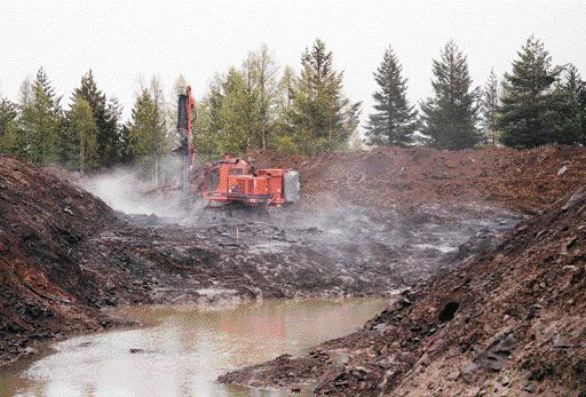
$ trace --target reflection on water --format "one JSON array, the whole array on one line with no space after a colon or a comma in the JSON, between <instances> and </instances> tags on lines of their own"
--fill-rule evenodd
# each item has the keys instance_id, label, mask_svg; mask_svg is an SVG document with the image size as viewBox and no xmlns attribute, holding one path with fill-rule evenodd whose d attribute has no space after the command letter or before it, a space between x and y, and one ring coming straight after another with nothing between
<instances>
[{"instance_id":1,"label":"reflection on water","mask_svg":"<svg viewBox=\"0 0 586 397\"><path fill-rule=\"evenodd\" d=\"M354 299L338 301L318 300L294 301L271 301L258 304L243 305L228 309L204 311L188 306L133 307L121 310L118 314L144 322L146 328L116 331L73 338L53 345L53 353L20 370L13 369L0 375L0 396L39 397L216 396L276 396L287 395L287 391L255 391L231 388L215 383L217 376L232 369L264 361L284 353L301 354L320 342L352 332L385 307L384 299Z\"/></svg>"}]
</instances>

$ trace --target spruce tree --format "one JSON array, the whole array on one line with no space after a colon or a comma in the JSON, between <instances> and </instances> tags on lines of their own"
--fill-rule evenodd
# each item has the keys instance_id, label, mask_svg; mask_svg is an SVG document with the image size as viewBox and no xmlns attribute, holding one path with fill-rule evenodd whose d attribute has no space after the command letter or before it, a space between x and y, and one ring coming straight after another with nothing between
<instances>
[{"instance_id":1,"label":"spruce tree","mask_svg":"<svg viewBox=\"0 0 586 397\"><path fill-rule=\"evenodd\" d=\"M18 122L25 144L25 155L27 159L37 164L44 165L53 162L59 161L62 150L61 144L62 114L60 103L61 98L56 96L55 91L45 71L41 67L37 73L34 81L27 87L23 87L23 101L21 105L21 114Z\"/></svg>"},{"instance_id":2,"label":"spruce tree","mask_svg":"<svg viewBox=\"0 0 586 397\"><path fill-rule=\"evenodd\" d=\"M333 67L333 53L327 50L324 42L317 39L310 50L306 49L302 55L302 70L299 78L294 81L291 108L287 115L288 121L292 126L296 140L305 152L315 152L335 148L346 144L349 137L358 125L360 103L351 103L342 93L343 72L336 72Z\"/></svg>"},{"instance_id":3,"label":"spruce tree","mask_svg":"<svg viewBox=\"0 0 586 397\"><path fill-rule=\"evenodd\" d=\"M107 135L110 136L113 141L110 155L109 156L110 165L117 163L125 162L124 161L127 150L126 146L127 142L122 135L122 131L121 120L123 109L117 98L112 97L108 100L107 109L105 113L106 118L105 121L105 128L108 132Z\"/></svg>"},{"instance_id":4,"label":"spruce tree","mask_svg":"<svg viewBox=\"0 0 586 397\"><path fill-rule=\"evenodd\" d=\"M161 97L161 91L156 80L152 80L151 89L143 88L137 98L131 113L131 119L128 126L128 148L129 156L142 166L145 176L151 177L158 186L161 174L160 162L166 150L167 136L167 132L165 120L165 112Z\"/></svg>"},{"instance_id":5,"label":"spruce tree","mask_svg":"<svg viewBox=\"0 0 586 397\"><path fill-rule=\"evenodd\" d=\"M0 98L0 153L3 153L15 155L22 155L23 145L18 141L21 137L16 127L16 121L18 114L17 105L4 98Z\"/></svg>"},{"instance_id":6,"label":"spruce tree","mask_svg":"<svg viewBox=\"0 0 586 397\"><path fill-rule=\"evenodd\" d=\"M4 98L0 98L0 140L3 137L8 127L8 125L14 122L18 114L17 111L17 105L8 100Z\"/></svg>"},{"instance_id":7,"label":"spruce tree","mask_svg":"<svg viewBox=\"0 0 586 397\"><path fill-rule=\"evenodd\" d=\"M559 114L559 119L556 130L556 142L572 145L575 144L586 146L586 83L581 77L577 69L574 65L570 64L564 68L563 78L557 85L553 95L555 107Z\"/></svg>"},{"instance_id":8,"label":"spruce tree","mask_svg":"<svg viewBox=\"0 0 586 397\"><path fill-rule=\"evenodd\" d=\"M117 162L118 142L118 119L119 115L111 114L111 110L108 106L106 96L97 86L92 70L89 70L81 79L80 87L76 88L74 91L72 100L74 101L79 97L83 98L89 104L93 114L95 123L98 130L97 143L97 147L100 166L104 167L108 167Z\"/></svg>"},{"instance_id":9,"label":"spruce tree","mask_svg":"<svg viewBox=\"0 0 586 397\"><path fill-rule=\"evenodd\" d=\"M133 108L131 112L131 119L129 123L129 138L132 155L136 158L152 155L155 150L155 129L153 117L155 107L153 98L147 88L143 88L137 97Z\"/></svg>"},{"instance_id":10,"label":"spruce tree","mask_svg":"<svg viewBox=\"0 0 586 397\"><path fill-rule=\"evenodd\" d=\"M471 90L471 80L468 69L467 59L458 48L454 41L449 41L441 52L440 60L433 60L433 77L432 84L435 96L421 104L422 118L424 124L422 132L431 138L431 144L437 148L455 150L474 147L480 142L482 137L476 126L478 108L476 103L478 95L477 89Z\"/></svg>"},{"instance_id":11,"label":"spruce tree","mask_svg":"<svg viewBox=\"0 0 586 397\"><path fill-rule=\"evenodd\" d=\"M391 47L385 51L382 63L374 74L375 80L380 88L373 95L375 113L370 115L366 130L366 136L370 145L389 145L406 146L413 142L413 134L417 127L417 111L409 103L406 97L407 85L407 80L402 77L402 67L399 62Z\"/></svg>"},{"instance_id":12,"label":"spruce tree","mask_svg":"<svg viewBox=\"0 0 586 397\"><path fill-rule=\"evenodd\" d=\"M70 110L66 113L67 151L68 164L70 168L77 169L83 174L98 167L97 140L97 128L95 123L94 116L89 103L79 96L71 106Z\"/></svg>"},{"instance_id":13,"label":"spruce tree","mask_svg":"<svg viewBox=\"0 0 586 397\"><path fill-rule=\"evenodd\" d=\"M131 148L130 129L128 124L124 124L119 127L118 149L117 153L119 162L124 164L134 162L135 158Z\"/></svg>"},{"instance_id":14,"label":"spruce tree","mask_svg":"<svg viewBox=\"0 0 586 397\"><path fill-rule=\"evenodd\" d=\"M481 118L483 131L487 142L492 145L496 144L498 137L498 118L499 106L498 83L497 76L492 69L482 91L481 104Z\"/></svg>"},{"instance_id":15,"label":"spruce tree","mask_svg":"<svg viewBox=\"0 0 586 397\"><path fill-rule=\"evenodd\" d=\"M503 84L504 92L500 114L500 124L502 131L501 142L505 145L520 149L536 147L555 141L555 125L558 115L553 105L552 98L552 88L560 71L551 66L551 57L541 41L531 36L518 53L518 59L514 61L512 73L506 73Z\"/></svg>"}]
</instances>

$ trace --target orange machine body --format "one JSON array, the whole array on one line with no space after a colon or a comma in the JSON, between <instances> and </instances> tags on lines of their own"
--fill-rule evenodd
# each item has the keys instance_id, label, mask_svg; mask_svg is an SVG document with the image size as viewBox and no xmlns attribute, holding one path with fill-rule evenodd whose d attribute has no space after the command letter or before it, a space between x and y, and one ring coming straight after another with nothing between
<instances>
[{"instance_id":1,"label":"orange machine body","mask_svg":"<svg viewBox=\"0 0 586 397\"><path fill-rule=\"evenodd\" d=\"M251 205L275 205L280 206L286 202L284 192L284 175L286 171L282 169L255 169L242 159L227 156L226 159L212 162L205 167L203 190L203 197L209 201L221 203L236 202Z\"/></svg>"}]
</instances>

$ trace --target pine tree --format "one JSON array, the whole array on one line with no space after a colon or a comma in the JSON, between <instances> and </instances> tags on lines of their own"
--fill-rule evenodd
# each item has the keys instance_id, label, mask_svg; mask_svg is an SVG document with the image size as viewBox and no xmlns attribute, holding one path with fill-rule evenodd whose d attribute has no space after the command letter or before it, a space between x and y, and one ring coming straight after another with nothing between
<instances>
[{"instance_id":1,"label":"pine tree","mask_svg":"<svg viewBox=\"0 0 586 397\"><path fill-rule=\"evenodd\" d=\"M292 126L296 141L300 143L302 150L309 153L335 148L347 144L348 138L357 127L360 103L351 103L342 93L343 72L336 72L333 68L333 57L332 52L327 50L324 42L317 39L310 50L306 49L302 55L302 70L299 78L295 79L292 91L292 101L290 110L287 115L288 121Z\"/></svg>"},{"instance_id":2,"label":"pine tree","mask_svg":"<svg viewBox=\"0 0 586 397\"><path fill-rule=\"evenodd\" d=\"M555 107L559 114L559 119L556 130L556 141L560 143L571 144L578 144L586 147L586 83L581 77L577 69L574 65L570 64L564 68L564 75L562 80L558 82L553 95L553 100Z\"/></svg>"},{"instance_id":3,"label":"pine tree","mask_svg":"<svg viewBox=\"0 0 586 397\"><path fill-rule=\"evenodd\" d=\"M157 80L153 79L150 89L143 88L137 98L131 113L131 119L128 126L128 141L129 155L143 167L146 176L150 175L157 186L159 184L161 173L160 163L167 149L168 137L165 116L164 103L162 97L162 91Z\"/></svg>"},{"instance_id":4,"label":"pine tree","mask_svg":"<svg viewBox=\"0 0 586 397\"><path fill-rule=\"evenodd\" d=\"M21 114L18 123L23 136L24 152L27 159L37 164L43 165L60 160L61 147L62 113L60 102L61 98L56 96L55 91L44 69L40 68L34 81L28 86L22 86L23 96L21 106Z\"/></svg>"},{"instance_id":5,"label":"pine tree","mask_svg":"<svg viewBox=\"0 0 586 397\"><path fill-rule=\"evenodd\" d=\"M467 59L458 48L454 41L449 41L442 51L440 60L433 60L433 73L434 77L432 84L435 96L421 104L422 118L424 125L422 132L431 137L431 144L440 149L456 150L473 147L481 141L481 135L476 126L478 108L476 103L478 94L477 89L471 90L471 80L468 69Z\"/></svg>"},{"instance_id":6,"label":"pine tree","mask_svg":"<svg viewBox=\"0 0 586 397\"><path fill-rule=\"evenodd\" d=\"M498 80L493 70L492 69L482 91L481 104L481 114L482 126L486 141L492 145L496 144L498 137L498 119L499 105L498 84Z\"/></svg>"},{"instance_id":7,"label":"pine tree","mask_svg":"<svg viewBox=\"0 0 586 397\"><path fill-rule=\"evenodd\" d=\"M500 113L500 126L503 131L501 142L505 145L521 149L539 146L555 141L555 125L558 115L553 106L551 92L560 70L551 67L551 58L541 41L531 36L518 53L518 59L514 61L512 73L506 73L503 85L504 91Z\"/></svg>"},{"instance_id":8,"label":"pine tree","mask_svg":"<svg viewBox=\"0 0 586 397\"><path fill-rule=\"evenodd\" d=\"M133 162L135 159L131 146L130 129L129 124L124 124L119 127L119 144L117 153L119 162L124 164Z\"/></svg>"},{"instance_id":9,"label":"pine tree","mask_svg":"<svg viewBox=\"0 0 586 397\"><path fill-rule=\"evenodd\" d=\"M155 127L153 117L155 107L153 99L148 89L143 88L140 94L137 96L135 104L131 112L131 119L129 125L130 146L133 155L137 158L152 155L154 152L155 143L154 145Z\"/></svg>"},{"instance_id":10,"label":"pine tree","mask_svg":"<svg viewBox=\"0 0 586 397\"><path fill-rule=\"evenodd\" d=\"M13 155L21 155L23 147L19 144L19 140L21 137L16 127L16 122L18 114L17 105L4 98L0 98L0 153L12 154Z\"/></svg>"},{"instance_id":11,"label":"pine tree","mask_svg":"<svg viewBox=\"0 0 586 397\"><path fill-rule=\"evenodd\" d=\"M79 97L83 98L89 104L93 114L95 123L98 130L97 147L100 166L104 167L108 167L114 164L118 161L117 155L118 149L117 145L118 141L118 119L119 115L114 115L110 113L110 109L107 104L106 96L97 86L92 70L89 70L81 79L80 87L76 88L74 91L72 100L74 101Z\"/></svg>"},{"instance_id":12,"label":"pine tree","mask_svg":"<svg viewBox=\"0 0 586 397\"><path fill-rule=\"evenodd\" d=\"M28 143L29 137L22 123L23 119L23 110L27 109L31 105L32 99L32 84L30 78L28 78L20 85L20 91L19 102L16 106L18 111L17 117L12 123L8 123L1 142L0 143L0 149L2 152L26 159L30 159L30 146Z\"/></svg>"},{"instance_id":13,"label":"pine tree","mask_svg":"<svg viewBox=\"0 0 586 397\"><path fill-rule=\"evenodd\" d=\"M127 153L128 148L126 147L127 143L123 136L121 121L123 109L117 98L111 97L107 103L107 109L105 113L106 118L105 121L105 128L108 132L107 135L111 136L113 140L113 152L110 156L112 162L110 165L124 162L125 158L125 153Z\"/></svg>"},{"instance_id":14,"label":"pine tree","mask_svg":"<svg viewBox=\"0 0 586 397\"><path fill-rule=\"evenodd\" d=\"M96 169L98 165L97 140L97 129L92 110L88 102L81 97L77 97L66 114L67 150L67 158L69 167L76 169L83 173Z\"/></svg>"},{"instance_id":15,"label":"pine tree","mask_svg":"<svg viewBox=\"0 0 586 397\"><path fill-rule=\"evenodd\" d=\"M407 85L407 80L402 77L402 67L399 62L391 47L385 51L382 63L374 74L375 80L380 89L373 94L375 113L370 115L366 130L369 145L389 145L406 146L412 143L414 133L417 127L417 111L408 102L406 97Z\"/></svg>"},{"instance_id":16,"label":"pine tree","mask_svg":"<svg viewBox=\"0 0 586 397\"><path fill-rule=\"evenodd\" d=\"M16 105L7 99L3 98L0 98L0 140L4 135L9 124L13 123L15 121L18 114Z\"/></svg>"}]
</instances>

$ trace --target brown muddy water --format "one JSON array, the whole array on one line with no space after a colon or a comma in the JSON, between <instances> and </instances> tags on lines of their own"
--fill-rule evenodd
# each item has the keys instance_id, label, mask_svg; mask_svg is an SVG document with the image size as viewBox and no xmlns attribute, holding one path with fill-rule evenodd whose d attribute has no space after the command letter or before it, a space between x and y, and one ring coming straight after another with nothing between
<instances>
[{"instance_id":1,"label":"brown muddy water","mask_svg":"<svg viewBox=\"0 0 586 397\"><path fill-rule=\"evenodd\" d=\"M230 387L214 382L218 376L230 370L264 361L285 353L297 355L304 353L320 342L345 335L359 329L366 321L385 308L387 302L380 297L363 299L266 301L262 303L244 304L226 308L204 310L194 306L172 306L132 307L116 311L116 315L139 321L145 327L113 331L76 337L50 345L47 354L33 362L23 363L0 373L0 396L25 397L114 397L155 396L168 397L198 396L288 396L288 390L255 390Z\"/></svg>"}]
</instances>

